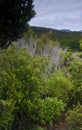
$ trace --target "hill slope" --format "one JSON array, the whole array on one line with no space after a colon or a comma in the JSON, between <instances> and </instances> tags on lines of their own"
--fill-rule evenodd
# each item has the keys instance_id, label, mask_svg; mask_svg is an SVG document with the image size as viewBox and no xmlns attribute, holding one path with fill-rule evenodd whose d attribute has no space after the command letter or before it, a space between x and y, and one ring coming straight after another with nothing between
<instances>
[{"instance_id":1,"label":"hill slope","mask_svg":"<svg viewBox=\"0 0 82 130\"><path fill-rule=\"evenodd\" d=\"M31 29L33 30L34 34L34 36L35 34L37 38L42 38L42 35L45 35L45 37L49 38L54 41L58 41L60 44L60 46L64 47L68 47L73 50L80 50L79 46L80 48L80 42L79 42L82 36L82 34L81 36L82 32L73 31L69 31L59 30L49 28L37 27L32 26Z\"/></svg>"}]
</instances>

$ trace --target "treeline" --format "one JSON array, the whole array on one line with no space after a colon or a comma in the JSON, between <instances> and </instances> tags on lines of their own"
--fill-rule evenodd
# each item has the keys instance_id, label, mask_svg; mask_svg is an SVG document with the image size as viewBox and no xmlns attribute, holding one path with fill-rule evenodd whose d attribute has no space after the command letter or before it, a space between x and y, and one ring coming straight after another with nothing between
<instances>
[{"instance_id":1,"label":"treeline","mask_svg":"<svg viewBox=\"0 0 82 130\"><path fill-rule=\"evenodd\" d=\"M58 41L61 47L67 48L65 47L67 47L73 51L81 50L80 49L80 40L82 37L82 32L72 31L74 32L71 31L67 32L62 30L60 31L59 31L55 29L46 28L38 27L31 27L31 28L36 36L39 38L43 35L45 35L45 38L47 36L48 37L52 40L54 41Z\"/></svg>"}]
</instances>

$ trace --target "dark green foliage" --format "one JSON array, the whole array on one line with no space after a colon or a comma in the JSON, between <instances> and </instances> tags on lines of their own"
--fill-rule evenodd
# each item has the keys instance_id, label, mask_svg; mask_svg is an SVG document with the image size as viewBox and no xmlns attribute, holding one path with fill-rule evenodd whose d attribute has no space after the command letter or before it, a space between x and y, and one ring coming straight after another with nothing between
<instances>
[{"instance_id":1,"label":"dark green foliage","mask_svg":"<svg viewBox=\"0 0 82 130\"><path fill-rule=\"evenodd\" d=\"M61 48L62 47L66 48L67 47L72 50L75 51L80 50L80 44L79 40L75 40L74 38L74 40L70 39L68 39L60 41Z\"/></svg>"},{"instance_id":2,"label":"dark green foliage","mask_svg":"<svg viewBox=\"0 0 82 130\"><path fill-rule=\"evenodd\" d=\"M72 50L72 51L76 51L80 50L80 41L78 40L80 40L82 36L81 37L81 32L67 32L59 31L55 29L46 28L38 27L32 27L33 30L36 36L40 38L42 34L45 35L47 35L45 36L56 42L57 41L60 45L62 47L66 48L66 47Z\"/></svg>"},{"instance_id":3,"label":"dark green foliage","mask_svg":"<svg viewBox=\"0 0 82 130\"><path fill-rule=\"evenodd\" d=\"M13 41L20 37L22 33L26 30L26 25L29 20L35 15L35 13L33 9L33 0L1 0L0 3L0 47L3 48L8 47L11 42L12 41Z\"/></svg>"}]
</instances>

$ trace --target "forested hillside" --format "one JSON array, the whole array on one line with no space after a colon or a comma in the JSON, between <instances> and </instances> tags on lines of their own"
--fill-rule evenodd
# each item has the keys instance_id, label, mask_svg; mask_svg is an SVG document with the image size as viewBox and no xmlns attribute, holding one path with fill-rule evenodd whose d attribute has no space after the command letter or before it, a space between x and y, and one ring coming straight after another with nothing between
<instances>
[{"instance_id":1,"label":"forested hillside","mask_svg":"<svg viewBox=\"0 0 82 130\"><path fill-rule=\"evenodd\" d=\"M82 32L77 31L73 31L59 30L47 28L37 27L32 27L32 29L35 35L36 33L37 37L41 37L44 33L45 37L46 37L46 36L53 40L54 41L58 41L60 44L60 46L67 47L68 47L73 50L80 50L79 44L80 46L80 41L79 41L82 37Z\"/></svg>"}]
</instances>

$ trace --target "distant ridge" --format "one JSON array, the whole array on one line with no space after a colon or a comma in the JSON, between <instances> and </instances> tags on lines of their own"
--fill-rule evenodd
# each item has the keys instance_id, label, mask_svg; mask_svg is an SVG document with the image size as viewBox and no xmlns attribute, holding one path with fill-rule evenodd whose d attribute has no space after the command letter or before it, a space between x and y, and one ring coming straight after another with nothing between
<instances>
[{"instance_id":1,"label":"distant ridge","mask_svg":"<svg viewBox=\"0 0 82 130\"><path fill-rule=\"evenodd\" d=\"M69 33L73 32L82 33L82 30L77 30L79 31L75 30L73 31L69 29L57 29L45 27L33 26L30 27L33 28L37 28L37 30L42 31L40 30L45 30L49 31L47 30L57 31L63 33L61 32Z\"/></svg>"},{"instance_id":2,"label":"distant ridge","mask_svg":"<svg viewBox=\"0 0 82 130\"><path fill-rule=\"evenodd\" d=\"M51 31L55 32L64 33L69 33L67 34L72 33L82 33L82 30L76 30L64 29L57 29L45 27L34 26L30 26L32 29L40 32L41 31L42 32L46 32L51 30Z\"/></svg>"},{"instance_id":3,"label":"distant ridge","mask_svg":"<svg viewBox=\"0 0 82 130\"><path fill-rule=\"evenodd\" d=\"M62 29L57 31L66 32L71 32L71 30L67 29Z\"/></svg>"},{"instance_id":4,"label":"distant ridge","mask_svg":"<svg viewBox=\"0 0 82 130\"><path fill-rule=\"evenodd\" d=\"M82 30L79 30L79 32L82 32Z\"/></svg>"}]
</instances>

